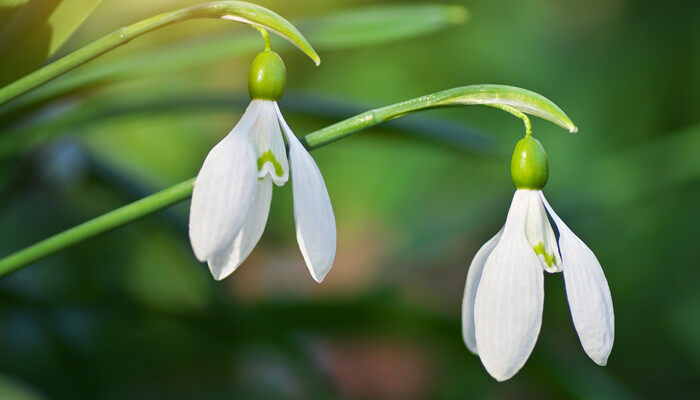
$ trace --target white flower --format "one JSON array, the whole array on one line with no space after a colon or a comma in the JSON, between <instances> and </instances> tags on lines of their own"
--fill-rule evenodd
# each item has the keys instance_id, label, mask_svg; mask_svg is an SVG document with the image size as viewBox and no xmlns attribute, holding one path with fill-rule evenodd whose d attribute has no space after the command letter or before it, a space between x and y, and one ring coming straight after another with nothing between
<instances>
[{"instance_id":1,"label":"white flower","mask_svg":"<svg viewBox=\"0 0 700 400\"><path fill-rule=\"evenodd\" d=\"M562 221L555 213L539 189L516 189L504 227L478 251L470 266L467 278L462 310L463 338L469 350L478 355L487 371L499 381L508 379L517 373L524 364L534 348L541 326L544 295L543 269L548 272L563 272L573 322L583 347L588 356L599 365L605 365L613 344L614 332L614 319L612 301L607 282L600 265L594 254ZM559 233L558 245L547 215L547 211L554 221Z\"/></svg>"},{"instance_id":2,"label":"white flower","mask_svg":"<svg viewBox=\"0 0 700 400\"><path fill-rule=\"evenodd\" d=\"M195 181L190 210L189 235L194 252L198 260L207 262L215 279L220 280L232 273L247 257L260 239L267 221L272 193L272 183L282 187L287 181L291 173L297 239L304 259L312 276L316 281L321 282L332 266L336 248L336 229L334 216L325 183L315 162L287 125L276 102L271 100L253 99L235 128L209 152ZM289 145L289 162L286 153L282 131Z\"/></svg>"}]
</instances>

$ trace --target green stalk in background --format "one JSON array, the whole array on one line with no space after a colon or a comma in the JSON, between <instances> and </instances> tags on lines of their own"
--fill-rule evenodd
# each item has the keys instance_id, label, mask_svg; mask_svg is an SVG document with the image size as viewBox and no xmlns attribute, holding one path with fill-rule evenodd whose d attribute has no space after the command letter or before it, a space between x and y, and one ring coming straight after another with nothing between
<instances>
[{"instance_id":1,"label":"green stalk in background","mask_svg":"<svg viewBox=\"0 0 700 400\"><path fill-rule=\"evenodd\" d=\"M541 117L563 127L572 133L577 131L576 127L565 113L551 101L536 93L515 87L499 85L473 85L451 89L365 112L304 136L301 141L307 149L312 150L326 145L359 131L405 115L434 108L467 105L485 105L502 109L524 120L527 131L530 123L525 113ZM192 194L194 178L178 184L67 230L23 249L0 260L0 277L6 276L26 266L58 251L166 208L188 198Z\"/></svg>"},{"instance_id":2,"label":"green stalk in background","mask_svg":"<svg viewBox=\"0 0 700 400\"><path fill-rule=\"evenodd\" d=\"M0 106L109 51L128 42L134 38L149 32L181 21L198 18L208 18L227 19L242 22L267 29L276 33L296 46L311 58L316 64L320 64L320 59L318 55L301 33L287 20L275 13L265 8L249 3L241 1L220 1L193 6L161 14L120 29L38 70L33 72L14 82L0 89Z\"/></svg>"}]
</instances>

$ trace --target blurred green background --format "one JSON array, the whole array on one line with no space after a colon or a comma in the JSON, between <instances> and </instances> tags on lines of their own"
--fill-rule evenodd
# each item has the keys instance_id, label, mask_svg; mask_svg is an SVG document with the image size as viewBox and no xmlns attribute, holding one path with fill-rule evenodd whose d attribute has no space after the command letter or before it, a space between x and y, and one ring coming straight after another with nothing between
<instances>
[{"instance_id":1,"label":"blurred green background","mask_svg":"<svg viewBox=\"0 0 700 400\"><path fill-rule=\"evenodd\" d=\"M321 286L312 282L295 241L290 185L275 189L266 233L250 257L231 277L217 283L191 253L186 232L187 202L52 256L0 282L0 399L217 399L222 398L497 399L547 399L694 398L700 390L700 292L698 288L700 221L700 8L697 1L573 0L501 0L445 1L468 8L470 17L463 25L460 9L409 1L314 0L302 1L264 0L257 2L296 22L323 58L318 68L287 42L272 42L287 64L288 86L280 105L292 129L300 136L368 109L457 86L481 83L509 84L536 91L560 105L581 129L575 136L541 119L533 118L534 133L549 152L550 179L545 191L552 206L599 257L612 291L616 320L616 340L607 367L598 367L584 354L572 325L561 275L546 275L544 320L537 347L521 372L505 384L494 381L462 343L460 323L461 298L468 265L478 248L502 226L513 191L509 176L510 154L523 129L520 120L486 107L467 107L425 112L353 136L313 152L327 183L339 227L336 264ZM199 20L181 23L143 36L0 109L0 251L3 255L196 174L208 150L233 127L245 107L247 70L261 42L252 29L226 21ZM118 28L153 15L198 2L154 0L64 0L61 11L57 1L1 1L0 85L39 67L54 49L53 60ZM22 15L22 4L35 8Z\"/></svg>"}]
</instances>

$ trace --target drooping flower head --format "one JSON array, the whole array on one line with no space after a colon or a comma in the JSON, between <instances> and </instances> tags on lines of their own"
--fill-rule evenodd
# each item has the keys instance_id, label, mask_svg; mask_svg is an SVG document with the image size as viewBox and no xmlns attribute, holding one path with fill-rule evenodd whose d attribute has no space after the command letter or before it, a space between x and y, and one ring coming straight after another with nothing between
<instances>
[{"instance_id":1,"label":"drooping flower head","mask_svg":"<svg viewBox=\"0 0 700 400\"><path fill-rule=\"evenodd\" d=\"M563 222L552 209L541 190L548 180L548 167L546 154L540 142L528 135L517 143L511 163L511 176L516 189L504 226L497 234L480 248L470 266L467 277L462 309L462 323L464 340L469 350L478 355L487 371L499 381L509 379L521 369L534 348L541 326L544 297L543 270L552 273L563 272L567 296L573 321L581 343L588 356L599 365L605 365L613 344L614 332L614 317L611 297L607 282L600 265L594 254ZM554 220L559 234L558 242L548 218L548 214Z\"/></svg>"},{"instance_id":2,"label":"drooping flower head","mask_svg":"<svg viewBox=\"0 0 700 400\"><path fill-rule=\"evenodd\" d=\"M197 259L208 264L215 279L220 280L232 273L249 255L261 237L267 221L272 193L272 184L282 187L289 179L291 174L297 239L302 255L313 278L320 283L331 268L336 251L336 229L334 215L322 175L314 161L286 123L277 104L285 89L286 75L284 63L276 53L267 49L255 57L250 72L248 88L252 101L239 121L230 133L209 152L195 181L190 210L189 231L190 240ZM289 148L289 158L285 146L285 137Z\"/></svg>"}]
</instances>

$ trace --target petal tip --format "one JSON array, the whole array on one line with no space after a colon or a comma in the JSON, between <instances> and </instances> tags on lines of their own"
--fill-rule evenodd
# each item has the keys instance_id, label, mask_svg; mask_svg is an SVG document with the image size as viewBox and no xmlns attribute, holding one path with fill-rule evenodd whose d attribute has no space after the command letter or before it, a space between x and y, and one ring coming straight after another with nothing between
<instances>
[{"instance_id":1,"label":"petal tip","mask_svg":"<svg viewBox=\"0 0 700 400\"><path fill-rule=\"evenodd\" d=\"M190 237L190 244L196 259L200 262L207 262L207 260L209 256L208 254L203 254L203 253L199 246L195 246L191 236Z\"/></svg>"},{"instance_id":2,"label":"petal tip","mask_svg":"<svg viewBox=\"0 0 700 400\"><path fill-rule=\"evenodd\" d=\"M602 366L606 366L610 353L611 349L606 352L598 354L588 354L589 356L597 365Z\"/></svg>"},{"instance_id":3,"label":"petal tip","mask_svg":"<svg viewBox=\"0 0 700 400\"><path fill-rule=\"evenodd\" d=\"M210 272L211 273L213 278L217 281L221 281L232 273L232 272L233 271L229 272L224 271L224 269L216 268L211 260L206 260L208 264Z\"/></svg>"},{"instance_id":4,"label":"petal tip","mask_svg":"<svg viewBox=\"0 0 700 400\"><path fill-rule=\"evenodd\" d=\"M326 269L321 270L321 272L317 272L307 261L307 265L310 273L312 277L316 282L320 284L325 278L330 270L332 266L332 265Z\"/></svg>"},{"instance_id":5,"label":"petal tip","mask_svg":"<svg viewBox=\"0 0 700 400\"><path fill-rule=\"evenodd\" d=\"M213 278L217 281L221 281L229 275L225 274L217 274L213 272L212 273Z\"/></svg>"},{"instance_id":6,"label":"petal tip","mask_svg":"<svg viewBox=\"0 0 700 400\"><path fill-rule=\"evenodd\" d=\"M552 274L559 273L563 272L562 268L559 266L555 264L554 266L545 266L544 268L545 272Z\"/></svg>"},{"instance_id":7,"label":"petal tip","mask_svg":"<svg viewBox=\"0 0 700 400\"><path fill-rule=\"evenodd\" d=\"M519 370L518 368L514 371L510 370L512 369L501 370L497 370L486 368L490 376L499 382L502 382L508 380L514 376Z\"/></svg>"},{"instance_id":8,"label":"petal tip","mask_svg":"<svg viewBox=\"0 0 700 400\"><path fill-rule=\"evenodd\" d=\"M223 274L218 275L214 273L212 273L213 278L217 281L221 281L225 278L228 276Z\"/></svg>"},{"instance_id":9,"label":"petal tip","mask_svg":"<svg viewBox=\"0 0 700 400\"><path fill-rule=\"evenodd\" d=\"M466 340L465 339L465 344L467 348L473 355L478 356L479 356L477 347L475 346L470 346L470 344L466 342Z\"/></svg>"},{"instance_id":10,"label":"petal tip","mask_svg":"<svg viewBox=\"0 0 700 400\"><path fill-rule=\"evenodd\" d=\"M200 262L208 262L214 252L214 251L210 249L211 246L201 242L197 237L190 232L189 236L190 238L190 243L191 247L196 259Z\"/></svg>"}]
</instances>

